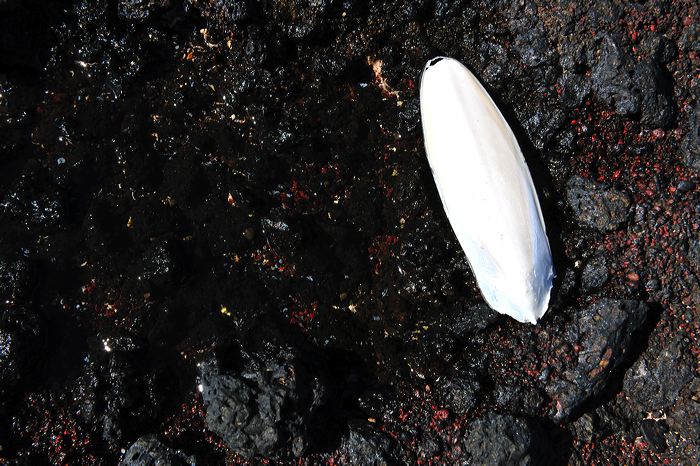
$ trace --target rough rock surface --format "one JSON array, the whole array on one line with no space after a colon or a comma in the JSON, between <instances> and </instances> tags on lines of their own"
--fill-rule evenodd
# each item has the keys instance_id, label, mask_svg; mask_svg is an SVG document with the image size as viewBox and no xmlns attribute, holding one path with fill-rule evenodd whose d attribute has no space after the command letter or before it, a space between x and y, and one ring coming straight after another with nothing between
<instances>
[{"instance_id":1,"label":"rough rock surface","mask_svg":"<svg viewBox=\"0 0 700 466\"><path fill-rule=\"evenodd\" d=\"M576 336L575 340L579 348L576 363L572 368L567 369L562 378L548 385L548 392L556 402L556 411L553 417L558 420L565 419L590 398L600 393L608 381L609 374L623 361L632 341L632 335L644 322L649 310L647 304L636 301L620 301L608 299L603 299L577 313L571 331Z\"/></svg>"},{"instance_id":2,"label":"rough rock surface","mask_svg":"<svg viewBox=\"0 0 700 466\"><path fill-rule=\"evenodd\" d=\"M397 453L397 446L390 436L382 432L366 427L352 426L349 432L344 436L338 449L338 455L337 460L338 464L380 466L387 466L400 464Z\"/></svg>"},{"instance_id":3,"label":"rough rock surface","mask_svg":"<svg viewBox=\"0 0 700 466\"><path fill-rule=\"evenodd\" d=\"M690 355L685 354L679 338L677 336L657 352L647 351L636 361L625 375L623 388L626 396L643 411L663 410L676 402L681 391L690 381L693 375Z\"/></svg>"},{"instance_id":4,"label":"rough rock surface","mask_svg":"<svg viewBox=\"0 0 700 466\"><path fill-rule=\"evenodd\" d=\"M163 443L154 435L147 435L140 438L128 448L119 464L121 466L180 466L193 465L197 464L195 457L188 457L184 453L172 449Z\"/></svg>"},{"instance_id":5,"label":"rough rock surface","mask_svg":"<svg viewBox=\"0 0 700 466\"><path fill-rule=\"evenodd\" d=\"M581 278L583 287L588 290L600 288L608 279L608 268L604 256L600 255L596 255L586 262L582 272L582 278Z\"/></svg>"},{"instance_id":6,"label":"rough rock surface","mask_svg":"<svg viewBox=\"0 0 700 466\"><path fill-rule=\"evenodd\" d=\"M700 170L700 101L698 101L693 108L689 110L689 117L687 125L687 131L682 142L682 147L685 157L686 164L690 167L696 170Z\"/></svg>"},{"instance_id":7,"label":"rough rock surface","mask_svg":"<svg viewBox=\"0 0 700 466\"><path fill-rule=\"evenodd\" d=\"M302 456L308 445L307 430L314 411L322 401L323 389L318 379L307 373L304 367L299 365L296 354L291 349L281 348L279 354L253 355L248 370L235 374L220 374L214 362L201 363L202 394L206 411L206 422L209 429L221 437L233 451L245 457L274 456L280 452L289 451L295 456Z\"/></svg>"},{"instance_id":8,"label":"rough rock surface","mask_svg":"<svg viewBox=\"0 0 700 466\"><path fill-rule=\"evenodd\" d=\"M571 178L567 184L567 201L573 212L576 219L580 224L603 232L617 229L626 221L630 204L630 200L625 193L598 184L592 181L577 176Z\"/></svg>"},{"instance_id":9,"label":"rough rock surface","mask_svg":"<svg viewBox=\"0 0 700 466\"><path fill-rule=\"evenodd\" d=\"M487 417L478 419L473 422L461 442L464 453L464 460L469 464L529 465L534 464L531 456L533 445L533 433L524 420L510 416L492 414Z\"/></svg>"},{"instance_id":10,"label":"rough rock surface","mask_svg":"<svg viewBox=\"0 0 700 466\"><path fill-rule=\"evenodd\" d=\"M674 111L670 93L671 86L670 79L664 75L656 61L645 61L637 62L623 50L620 39L606 34L600 41L600 48L597 54L598 58L591 71L591 88L597 97L615 109L616 113L623 116L630 116L641 115L642 121L653 127L665 127L672 123L674 116Z\"/></svg>"}]
</instances>

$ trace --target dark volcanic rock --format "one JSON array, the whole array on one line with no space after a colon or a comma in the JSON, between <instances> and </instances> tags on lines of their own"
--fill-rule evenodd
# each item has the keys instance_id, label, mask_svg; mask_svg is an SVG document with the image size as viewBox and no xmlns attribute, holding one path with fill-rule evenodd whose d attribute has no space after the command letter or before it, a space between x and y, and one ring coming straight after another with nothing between
<instances>
[{"instance_id":1,"label":"dark volcanic rock","mask_svg":"<svg viewBox=\"0 0 700 466\"><path fill-rule=\"evenodd\" d=\"M565 113L559 109L553 109L546 105L539 109L529 118L522 123L537 149L543 149L565 122Z\"/></svg>"},{"instance_id":2,"label":"dark volcanic rock","mask_svg":"<svg viewBox=\"0 0 700 466\"><path fill-rule=\"evenodd\" d=\"M159 7L166 7L170 5L170 0L120 0L118 6L118 15L126 19L133 20L143 20L147 18L153 10Z\"/></svg>"},{"instance_id":3,"label":"dark volcanic rock","mask_svg":"<svg viewBox=\"0 0 700 466\"><path fill-rule=\"evenodd\" d=\"M152 285L157 286L162 286L174 281L181 269L180 262L180 256L174 244L168 241L154 241L144 252L142 258L137 263L133 274L138 281L143 280Z\"/></svg>"},{"instance_id":4,"label":"dark volcanic rock","mask_svg":"<svg viewBox=\"0 0 700 466\"><path fill-rule=\"evenodd\" d=\"M673 447L686 458L682 463L693 463L700 455L700 447L695 440L700 438L700 401L692 397L678 404L669 415L668 422L669 426L672 430L672 435L667 436L667 443ZM689 392L696 394L700 391L700 378L696 377L691 383Z\"/></svg>"},{"instance_id":5,"label":"dark volcanic rock","mask_svg":"<svg viewBox=\"0 0 700 466\"><path fill-rule=\"evenodd\" d=\"M612 107L619 115L628 117L641 115L642 121L651 127L665 127L672 123L674 118L674 112L670 90L670 84L657 63L650 60L637 62L626 52L617 38L606 34L602 39L598 59L592 69L591 80L592 91L601 100Z\"/></svg>"},{"instance_id":6,"label":"dark volcanic rock","mask_svg":"<svg viewBox=\"0 0 700 466\"><path fill-rule=\"evenodd\" d=\"M626 194L574 175L567 183L567 201L572 210L577 221L584 226L594 228L602 232L618 229L627 219L630 200Z\"/></svg>"},{"instance_id":7,"label":"dark volcanic rock","mask_svg":"<svg viewBox=\"0 0 700 466\"><path fill-rule=\"evenodd\" d=\"M9 393L20 383L30 367L34 364L39 355L33 352L38 349L42 349L41 340L37 338L41 333L37 316L28 310L16 307L0 311L0 406L7 401Z\"/></svg>"},{"instance_id":8,"label":"dark volcanic rock","mask_svg":"<svg viewBox=\"0 0 700 466\"><path fill-rule=\"evenodd\" d=\"M459 310L450 323L452 331L457 335L462 336L482 331L497 321L499 314L484 303L481 303L464 310Z\"/></svg>"},{"instance_id":9,"label":"dark volcanic rock","mask_svg":"<svg viewBox=\"0 0 700 466\"><path fill-rule=\"evenodd\" d=\"M272 6L272 17L283 29L289 37L296 39L302 39L317 31L322 25L330 23L326 21L326 16L333 2L332 0L293 0L289 1L283 0L275 0L271 2Z\"/></svg>"},{"instance_id":10,"label":"dark volcanic rock","mask_svg":"<svg viewBox=\"0 0 700 466\"><path fill-rule=\"evenodd\" d=\"M690 116L688 120L687 132L685 135L681 145L685 156L686 165L697 170L700 170L700 102L697 102L694 108L690 112Z\"/></svg>"},{"instance_id":11,"label":"dark volcanic rock","mask_svg":"<svg viewBox=\"0 0 700 466\"><path fill-rule=\"evenodd\" d=\"M582 274L582 284L585 289L589 290L599 288L608 280L608 270L605 257L601 255L596 255L589 260L584 267Z\"/></svg>"},{"instance_id":12,"label":"dark volcanic rock","mask_svg":"<svg viewBox=\"0 0 700 466\"><path fill-rule=\"evenodd\" d=\"M514 35L513 48L520 55L521 59L527 66L532 67L540 66L554 57L554 50L548 45L545 31L543 25L537 16L533 11L523 11L514 12L513 19L507 23Z\"/></svg>"},{"instance_id":13,"label":"dark volcanic rock","mask_svg":"<svg viewBox=\"0 0 700 466\"><path fill-rule=\"evenodd\" d=\"M477 394L480 389L479 376L477 372L467 366L463 363L458 363L452 369L449 374L437 382L437 386L438 392L446 406L453 412L459 414L464 414L471 410L477 403Z\"/></svg>"},{"instance_id":14,"label":"dark volcanic rock","mask_svg":"<svg viewBox=\"0 0 700 466\"><path fill-rule=\"evenodd\" d=\"M16 376L16 363L18 358L17 351L17 339L15 335L0 328L0 379L2 379L2 384L0 384L0 395L4 398L8 391L17 383ZM5 404L0 402L0 405Z\"/></svg>"},{"instance_id":15,"label":"dark volcanic rock","mask_svg":"<svg viewBox=\"0 0 700 466\"><path fill-rule=\"evenodd\" d=\"M280 348L276 354L258 354L249 356L248 369L237 373L220 374L215 362L201 363L202 394L206 411L206 422L209 429L221 437L233 451L245 457L266 456L302 456L309 443L307 431L310 418L322 401L323 389L319 380L307 372L297 359L296 353L288 348Z\"/></svg>"},{"instance_id":16,"label":"dark volcanic rock","mask_svg":"<svg viewBox=\"0 0 700 466\"><path fill-rule=\"evenodd\" d=\"M26 259L20 258L15 260L0 258L0 302L11 302L23 297L27 294L30 283L29 263Z\"/></svg>"},{"instance_id":17,"label":"dark volcanic rock","mask_svg":"<svg viewBox=\"0 0 700 466\"><path fill-rule=\"evenodd\" d=\"M489 416L476 420L469 426L469 430L462 441L462 446L467 464L516 465L525 465L532 464L531 452L533 445L533 435L531 430L524 420L506 415L490 414Z\"/></svg>"},{"instance_id":18,"label":"dark volcanic rock","mask_svg":"<svg viewBox=\"0 0 700 466\"><path fill-rule=\"evenodd\" d=\"M183 452L174 450L159 441L156 435L145 435L140 438L129 447L119 465L122 466L176 466L195 465L196 461L194 457L188 457Z\"/></svg>"},{"instance_id":19,"label":"dark volcanic rock","mask_svg":"<svg viewBox=\"0 0 700 466\"><path fill-rule=\"evenodd\" d=\"M582 404L590 398L600 393L606 385L611 372L623 361L632 339L633 332L645 321L649 307L644 303L636 301L621 301L609 299L604 299L577 313L571 331L580 348L574 366L566 369L561 379L553 380L547 387L548 394L556 401L556 412L553 418L560 420L567 418Z\"/></svg>"},{"instance_id":20,"label":"dark volcanic rock","mask_svg":"<svg viewBox=\"0 0 700 466\"><path fill-rule=\"evenodd\" d=\"M0 218L14 220L22 224L27 228L40 228L50 231L57 229L65 219L65 209L64 200L60 190L54 186L49 185L37 176L22 175L15 181L14 186L0 203Z\"/></svg>"},{"instance_id":21,"label":"dark volcanic rock","mask_svg":"<svg viewBox=\"0 0 700 466\"><path fill-rule=\"evenodd\" d=\"M628 398L644 412L663 409L675 403L681 391L690 381L692 377L692 364L690 356L683 350L681 338L673 338L663 348L653 347L647 350L625 375L623 388Z\"/></svg>"},{"instance_id":22,"label":"dark volcanic rock","mask_svg":"<svg viewBox=\"0 0 700 466\"><path fill-rule=\"evenodd\" d=\"M252 0L188 0L188 2L200 9L202 15L210 19L220 21L226 23L234 23L244 21L250 18L254 11L254 6Z\"/></svg>"},{"instance_id":23,"label":"dark volcanic rock","mask_svg":"<svg viewBox=\"0 0 700 466\"><path fill-rule=\"evenodd\" d=\"M339 464L355 465L384 466L399 464L398 456L398 447L395 441L388 435L384 433L365 426L351 426L349 431L343 438L340 446L338 449L338 458Z\"/></svg>"}]
</instances>

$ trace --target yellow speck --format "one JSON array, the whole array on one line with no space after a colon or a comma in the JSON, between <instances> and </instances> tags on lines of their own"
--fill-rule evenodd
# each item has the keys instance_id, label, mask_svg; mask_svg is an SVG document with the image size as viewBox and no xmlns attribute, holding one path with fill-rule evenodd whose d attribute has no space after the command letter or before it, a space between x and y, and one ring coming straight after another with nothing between
<instances>
[{"instance_id":1,"label":"yellow speck","mask_svg":"<svg viewBox=\"0 0 700 466\"><path fill-rule=\"evenodd\" d=\"M394 177L398 175L398 171L395 167L392 172L392 175L390 176Z\"/></svg>"},{"instance_id":2,"label":"yellow speck","mask_svg":"<svg viewBox=\"0 0 700 466\"><path fill-rule=\"evenodd\" d=\"M376 419L371 417L367 419L368 421L368 422L372 423L376 423Z\"/></svg>"},{"instance_id":3,"label":"yellow speck","mask_svg":"<svg viewBox=\"0 0 700 466\"><path fill-rule=\"evenodd\" d=\"M134 224L134 221L132 217L131 216L128 218L127 225L126 223L127 228L133 228Z\"/></svg>"},{"instance_id":4,"label":"yellow speck","mask_svg":"<svg viewBox=\"0 0 700 466\"><path fill-rule=\"evenodd\" d=\"M228 310L226 306L221 306L220 313L225 316L230 317L232 316L231 312Z\"/></svg>"},{"instance_id":5,"label":"yellow speck","mask_svg":"<svg viewBox=\"0 0 700 466\"><path fill-rule=\"evenodd\" d=\"M357 312L357 308L356 304L352 303L348 305L348 309L353 313L355 313Z\"/></svg>"}]
</instances>

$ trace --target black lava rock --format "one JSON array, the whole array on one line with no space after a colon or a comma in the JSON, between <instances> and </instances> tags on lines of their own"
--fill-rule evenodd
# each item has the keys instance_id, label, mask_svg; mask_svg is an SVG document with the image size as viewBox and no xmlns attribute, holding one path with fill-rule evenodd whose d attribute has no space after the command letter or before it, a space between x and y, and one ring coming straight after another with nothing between
<instances>
[{"instance_id":1,"label":"black lava rock","mask_svg":"<svg viewBox=\"0 0 700 466\"><path fill-rule=\"evenodd\" d=\"M329 24L326 19L333 1L331 0L303 0L281 1L278 0L271 2L271 15L273 20L278 23L289 37L295 39L302 39L319 30L323 26Z\"/></svg>"},{"instance_id":2,"label":"black lava rock","mask_svg":"<svg viewBox=\"0 0 700 466\"><path fill-rule=\"evenodd\" d=\"M236 453L249 458L258 456L277 457L299 457L306 451L309 441L307 433L312 415L322 402L323 388L318 378L308 373L305 367L298 361L297 354L289 348L279 348L276 354L260 353L247 356L249 370L228 374L221 374L215 362L202 363L200 367L207 426L211 431L222 437L228 446Z\"/></svg>"},{"instance_id":3,"label":"black lava rock","mask_svg":"<svg viewBox=\"0 0 700 466\"><path fill-rule=\"evenodd\" d=\"M652 127L665 127L673 122L674 114L670 90L670 84L657 63L651 60L636 62L623 47L619 39L610 35L605 35L602 39L598 59L592 69L591 80L591 87L594 94L601 100L612 107L620 115L626 117L641 115L642 121Z\"/></svg>"},{"instance_id":4,"label":"black lava rock","mask_svg":"<svg viewBox=\"0 0 700 466\"><path fill-rule=\"evenodd\" d=\"M26 309L19 307L15 307L3 310L0 307L0 406L10 399L9 395L28 373L31 368L36 365L40 355L35 351L44 348L39 338L41 330L37 315Z\"/></svg>"},{"instance_id":5,"label":"black lava rock","mask_svg":"<svg viewBox=\"0 0 700 466\"><path fill-rule=\"evenodd\" d=\"M0 329L0 377L3 381L0 387L0 395L4 397L11 388L18 382L16 379L18 352L17 345L17 338L13 333Z\"/></svg>"},{"instance_id":6,"label":"black lava rock","mask_svg":"<svg viewBox=\"0 0 700 466\"><path fill-rule=\"evenodd\" d=\"M16 221L28 228L40 228L46 231L52 231L59 228L65 219L65 207L62 192L54 186L44 184L46 180L41 180L36 177L27 175L19 177L14 186L0 203L0 217Z\"/></svg>"},{"instance_id":7,"label":"black lava rock","mask_svg":"<svg viewBox=\"0 0 700 466\"><path fill-rule=\"evenodd\" d=\"M515 36L513 43L513 47L518 53L525 64L530 67L535 67L543 64L554 56L553 50L548 44L545 30L541 22L535 14L529 14L526 12L518 12L511 21L508 22L509 27Z\"/></svg>"},{"instance_id":8,"label":"black lava rock","mask_svg":"<svg viewBox=\"0 0 700 466\"><path fill-rule=\"evenodd\" d=\"M541 389L534 387L530 387L513 384L497 384L493 389L492 396L494 404L502 411L506 410L511 413L524 416L536 416L541 412L541 408L547 403L548 399Z\"/></svg>"},{"instance_id":9,"label":"black lava rock","mask_svg":"<svg viewBox=\"0 0 700 466\"><path fill-rule=\"evenodd\" d=\"M159 7L166 7L170 5L170 0L120 0L118 6L118 13L120 17L131 20L144 20L150 15L153 10Z\"/></svg>"},{"instance_id":10,"label":"black lava rock","mask_svg":"<svg viewBox=\"0 0 700 466\"><path fill-rule=\"evenodd\" d=\"M567 200L578 223L584 226L596 229L602 232L616 230L627 220L628 212L631 202L625 193L604 186L574 175L567 183Z\"/></svg>"},{"instance_id":11,"label":"black lava rock","mask_svg":"<svg viewBox=\"0 0 700 466\"><path fill-rule=\"evenodd\" d=\"M479 382L480 378L477 372L463 363L458 362L447 375L441 378L437 383L437 390L446 407L456 414L463 414L468 412L476 406L478 393L481 387Z\"/></svg>"},{"instance_id":12,"label":"black lava rock","mask_svg":"<svg viewBox=\"0 0 700 466\"><path fill-rule=\"evenodd\" d=\"M455 335L462 336L479 332L486 329L497 321L499 314L484 303L469 307L468 309L459 309L456 314L452 316L450 327Z\"/></svg>"},{"instance_id":13,"label":"black lava rock","mask_svg":"<svg viewBox=\"0 0 700 466\"><path fill-rule=\"evenodd\" d=\"M531 452L533 445L533 435L531 429L524 420L507 415L491 414L486 417L475 420L470 426L468 431L462 441L462 447L467 464L518 465L527 465L532 464Z\"/></svg>"},{"instance_id":14,"label":"black lava rock","mask_svg":"<svg viewBox=\"0 0 700 466\"><path fill-rule=\"evenodd\" d=\"M251 18L255 10L252 0L188 0L188 2L199 8L202 14L206 18L224 23L233 23L242 22Z\"/></svg>"},{"instance_id":15,"label":"black lava rock","mask_svg":"<svg viewBox=\"0 0 700 466\"><path fill-rule=\"evenodd\" d=\"M605 257L601 255L596 255L589 260L584 267L582 274L582 285L586 290L590 290L599 288L608 280L608 270Z\"/></svg>"},{"instance_id":16,"label":"black lava rock","mask_svg":"<svg viewBox=\"0 0 700 466\"><path fill-rule=\"evenodd\" d=\"M646 412L664 409L676 402L681 391L690 381L693 375L690 362L692 358L684 350L681 339L677 337L671 340L663 347L650 347L625 375L623 388L626 395L641 411Z\"/></svg>"},{"instance_id":17,"label":"black lava rock","mask_svg":"<svg viewBox=\"0 0 700 466\"><path fill-rule=\"evenodd\" d=\"M591 397L600 393L606 385L610 374L623 360L632 340L632 334L646 319L648 307L645 303L634 301L620 301L609 299L604 299L577 313L571 330L578 342L580 349L574 366L566 369L561 379L554 380L547 387L548 394L556 401L556 412L553 418L560 420L567 418L583 403Z\"/></svg>"},{"instance_id":18,"label":"black lava rock","mask_svg":"<svg viewBox=\"0 0 700 466\"><path fill-rule=\"evenodd\" d=\"M542 106L543 107L534 112L531 117L524 121L523 124L536 148L541 149L545 147L556 133L563 125L565 121L565 113L560 109Z\"/></svg>"},{"instance_id":19,"label":"black lava rock","mask_svg":"<svg viewBox=\"0 0 700 466\"><path fill-rule=\"evenodd\" d=\"M0 303L11 302L26 296L29 290L30 280L30 275L29 262L23 258L19 258L14 260L10 259L0 258Z\"/></svg>"},{"instance_id":20,"label":"black lava rock","mask_svg":"<svg viewBox=\"0 0 700 466\"><path fill-rule=\"evenodd\" d=\"M337 452L339 464L355 465L384 466L400 464L399 457L399 448L395 441L388 435L382 432L375 430L368 426L351 426L349 431L343 438Z\"/></svg>"},{"instance_id":21,"label":"black lava rock","mask_svg":"<svg viewBox=\"0 0 700 466\"><path fill-rule=\"evenodd\" d=\"M592 87L597 96L606 103L612 106L619 115L624 116L634 115L640 113L640 105L639 96L633 93L630 78L630 69L633 65L631 57L625 52L617 39L606 35L602 42L599 59L592 71Z\"/></svg>"},{"instance_id":22,"label":"black lava rock","mask_svg":"<svg viewBox=\"0 0 700 466\"><path fill-rule=\"evenodd\" d=\"M560 99L565 106L571 108L577 107L582 104L585 98L590 93L590 81L581 75L569 72L564 72L560 78L559 83L562 89Z\"/></svg>"},{"instance_id":23,"label":"black lava rock","mask_svg":"<svg viewBox=\"0 0 700 466\"><path fill-rule=\"evenodd\" d=\"M137 280L142 280L153 286L163 286L173 282L177 277L181 270L181 256L175 245L170 241L155 241L145 250L141 259L137 264L137 268L134 274Z\"/></svg>"},{"instance_id":24,"label":"black lava rock","mask_svg":"<svg viewBox=\"0 0 700 466\"><path fill-rule=\"evenodd\" d=\"M181 451L174 450L161 442L156 435L146 435L141 437L129 447L119 465L122 466L177 466L194 465L198 463L193 456L187 456Z\"/></svg>"},{"instance_id":25,"label":"black lava rock","mask_svg":"<svg viewBox=\"0 0 700 466\"><path fill-rule=\"evenodd\" d=\"M681 146L685 156L686 165L697 170L700 170L700 100L691 111L688 121L687 131L682 142Z\"/></svg>"}]
</instances>

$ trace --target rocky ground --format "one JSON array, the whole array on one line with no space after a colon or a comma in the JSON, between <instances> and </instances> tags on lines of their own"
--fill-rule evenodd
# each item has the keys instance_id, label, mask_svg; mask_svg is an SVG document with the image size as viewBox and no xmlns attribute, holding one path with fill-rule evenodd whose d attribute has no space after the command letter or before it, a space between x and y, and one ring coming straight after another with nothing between
<instances>
[{"instance_id":1,"label":"rocky ground","mask_svg":"<svg viewBox=\"0 0 700 466\"><path fill-rule=\"evenodd\" d=\"M2 0L0 10L0 464L333 464L696 464L700 453L700 98L700 18L697 2L681 0L640 2L380 0L142 0L98 1ZM519 138L540 194L558 275L551 309L537 326L520 324L485 308L467 263L443 213L423 151L417 92L423 63L435 55L453 56L468 65L489 89Z\"/></svg>"}]
</instances>

